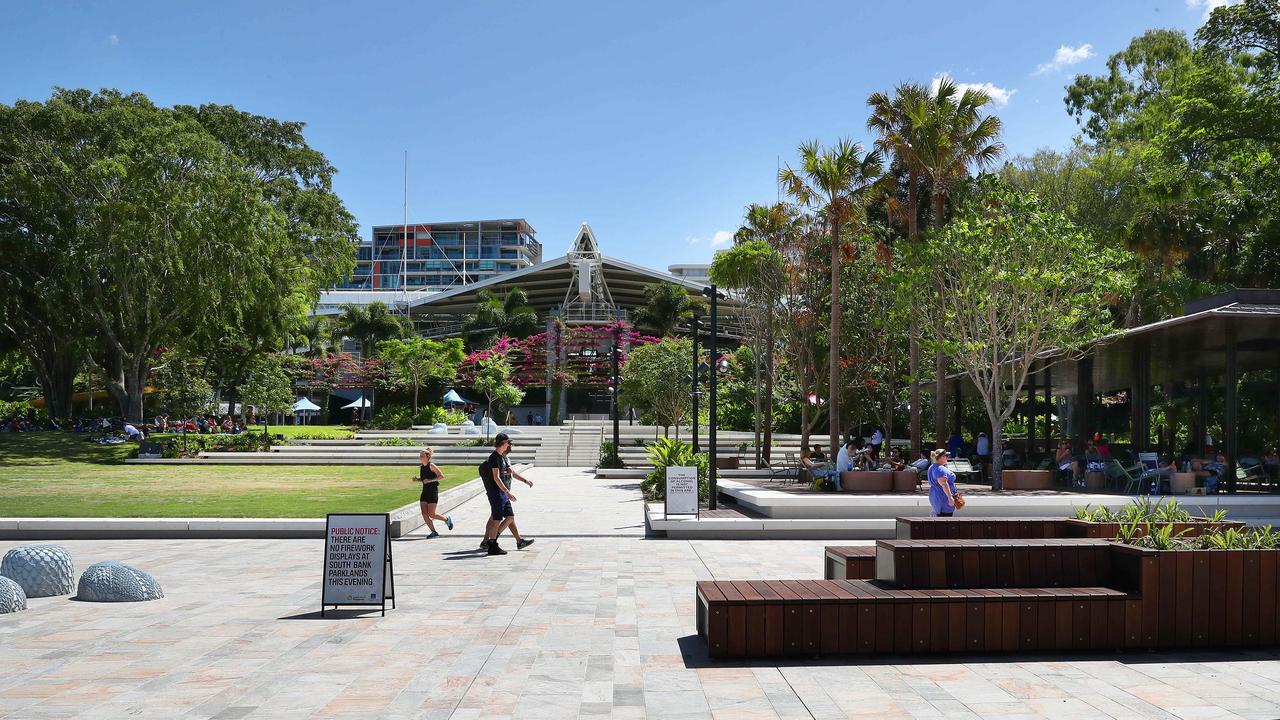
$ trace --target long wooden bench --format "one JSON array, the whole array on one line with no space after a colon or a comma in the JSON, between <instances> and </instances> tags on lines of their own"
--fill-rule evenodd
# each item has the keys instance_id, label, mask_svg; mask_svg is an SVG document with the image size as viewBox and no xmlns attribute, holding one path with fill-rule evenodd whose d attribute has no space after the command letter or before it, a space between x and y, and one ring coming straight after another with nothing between
<instances>
[{"instance_id":1,"label":"long wooden bench","mask_svg":"<svg viewBox=\"0 0 1280 720\"><path fill-rule=\"evenodd\" d=\"M773 581L699 581L696 588L698 633L707 639L710 657L720 658L1009 651L1029 651L1141 647L1142 607L1136 595L1102 587L942 590L903 590L864 580L777 580Z\"/></svg>"},{"instance_id":2,"label":"long wooden bench","mask_svg":"<svg viewBox=\"0 0 1280 720\"><path fill-rule=\"evenodd\" d=\"M877 545L866 545L864 546L829 546L825 548L824 557L825 579L871 579L875 577L875 561L877 553Z\"/></svg>"},{"instance_id":3,"label":"long wooden bench","mask_svg":"<svg viewBox=\"0 0 1280 720\"><path fill-rule=\"evenodd\" d=\"M1113 542L1099 539L1024 538L1020 539L924 540L879 540L877 546L874 579L904 589L1047 588L1093 586L1110 586L1112 582L1110 561Z\"/></svg>"}]
</instances>

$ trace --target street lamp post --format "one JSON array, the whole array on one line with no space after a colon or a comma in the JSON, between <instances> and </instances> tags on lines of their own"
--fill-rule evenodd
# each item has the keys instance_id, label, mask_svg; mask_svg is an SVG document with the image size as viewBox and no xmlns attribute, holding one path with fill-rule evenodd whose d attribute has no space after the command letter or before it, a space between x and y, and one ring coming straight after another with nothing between
<instances>
[{"instance_id":1,"label":"street lamp post","mask_svg":"<svg viewBox=\"0 0 1280 720\"><path fill-rule=\"evenodd\" d=\"M714 511L717 507L717 469L716 465L717 445L717 378L719 367L718 344L718 320L717 301L722 295L713 284L703 290L703 294L710 299L710 313L711 327L709 353L710 376L709 409L709 427L708 431L709 453L708 473L709 483L709 509Z\"/></svg>"},{"instance_id":2,"label":"street lamp post","mask_svg":"<svg viewBox=\"0 0 1280 720\"><path fill-rule=\"evenodd\" d=\"M693 341L693 363L691 379L692 385L692 444L694 453L700 452L698 435L699 413L699 338L700 316L695 311L692 316L691 325Z\"/></svg>"},{"instance_id":3,"label":"street lamp post","mask_svg":"<svg viewBox=\"0 0 1280 720\"><path fill-rule=\"evenodd\" d=\"M612 359L611 415L614 458L620 458L619 435L619 410L618 403L620 387L619 368L619 360L620 328L615 325L614 334L614 340L611 353Z\"/></svg>"}]
</instances>

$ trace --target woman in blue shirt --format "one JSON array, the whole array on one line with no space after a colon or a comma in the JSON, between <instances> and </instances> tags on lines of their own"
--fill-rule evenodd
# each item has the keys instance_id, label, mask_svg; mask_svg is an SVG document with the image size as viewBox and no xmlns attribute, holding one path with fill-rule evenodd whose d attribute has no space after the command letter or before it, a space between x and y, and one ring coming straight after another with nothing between
<instances>
[{"instance_id":1,"label":"woman in blue shirt","mask_svg":"<svg viewBox=\"0 0 1280 720\"><path fill-rule=\"evenodd\" d=\"M948 451L944 449L936 449L931 454L932 463L928 471L929 485L929 498L935 516L946 517L952 516L955 510L955 500L957 493L955 486L955 473L946 467L948 459Z\"/></svg>"}]
</instances>

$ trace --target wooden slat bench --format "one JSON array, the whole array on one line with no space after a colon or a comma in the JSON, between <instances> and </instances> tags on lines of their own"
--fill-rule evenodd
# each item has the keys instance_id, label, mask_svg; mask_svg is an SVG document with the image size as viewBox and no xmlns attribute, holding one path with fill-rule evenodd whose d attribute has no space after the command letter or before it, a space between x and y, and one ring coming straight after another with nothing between
<instances>
[{"instance_id":1,"label":"wooden slat bench","mask_svg":"<svg viewBox=\"0 0 1280 720\"><path fill-rule=\"evenodd\" d=\"M862 546L829 546L825 548L824 565L826 579L871 579L875 577L875 562L877 551L877 546L873 544Z\"/></svg>"},{"instance_id":2,"label":"wooden slat bench","mask_svg":"<svg viewBox=\"0 0 1280 720\"><path fill-rule=\"evenodd\" d=\"M944 518L938 517L898 517L896 521L896 538L901 539L963 539L986 538L1040 538L1071 537L1066 527L1066 519L1062 517L963 517Z\"/></svg>"},{"instance_id":3,"label":"wooden slat bench","mask_svg":"<svg viewBox=\"0 0 1280 720\"><path fill-rule=\"evenodd\" d=\"M801 657L858 654L887 654L1105 649L1142 646L1142 606L1136 595L1103 587L931 590L896 589L871 580L774 580L770 581L699 581L696 588L697 629L707 639L709 655L714 658Z\"/></svg>"},{"instance_id":4,"label":"wooden slat bench","mask_svg":"<svg viewBox=\"0 0 1280 720\"><path fill-rule=\"evenodd\" d=\"M1013 538L1009 539L935 540L878 540L874 579L898 588L920 590L953 589L1041 588L1113 586L1111 574L1111 549L1114 543L1101 539Z\"/></svg>"}]
</instances>

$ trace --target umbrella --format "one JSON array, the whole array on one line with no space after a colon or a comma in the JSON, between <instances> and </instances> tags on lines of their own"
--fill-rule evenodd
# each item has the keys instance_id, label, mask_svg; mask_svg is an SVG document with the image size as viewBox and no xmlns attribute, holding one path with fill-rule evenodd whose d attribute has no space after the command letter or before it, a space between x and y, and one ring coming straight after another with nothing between
<instances>
[{"instance_id":1,"label":"umbrella","mask_svg":"<svg viewBox=\"0 0 1280 720\"><path fill-rule=\"evenodd\" d=\"M358 398L340 409L353 409L366 408L371 406L371 403L362 396Z\"/></svg>"},{"instance_id":2,"label":"umbrella","mask_svg":"<svg viewBox=\"0 0 1280 720\"><path fill-rule=\"evenodd\" d=\"M292 405L292 409L294 412L305 411L317 411L321 409L306 397L302 397Z\"/></svg>"},{"instance_id":3,"label":"umbrella","mask_svg":"<svg viewBox=\"0 0 1280 720\"><path fill-rule=\"evenodd\" d=\"M455 390L451 389L443 396L443 404L466 404L470 402L464 399L455 391Z\"/></svg>"}]
</instances>

